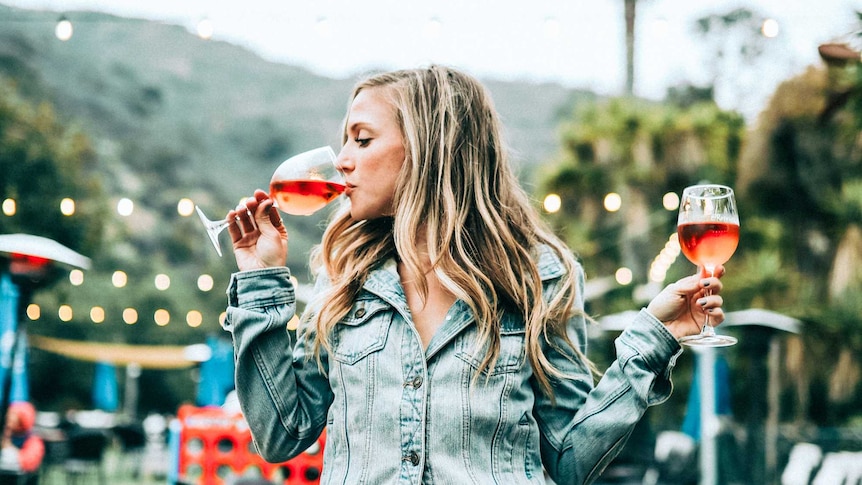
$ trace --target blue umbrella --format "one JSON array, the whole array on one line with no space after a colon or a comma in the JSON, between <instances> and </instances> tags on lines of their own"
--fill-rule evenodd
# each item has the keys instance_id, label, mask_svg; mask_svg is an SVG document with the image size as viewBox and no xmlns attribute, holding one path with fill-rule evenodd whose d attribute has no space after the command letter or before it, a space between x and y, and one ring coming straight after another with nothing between
<instances>
[{"instance_id":1,"label":"blue umbrella","mask_svg":"<svg viewBox=\"0 0 862 485\"><path fill-rule=\"evenodd\" d=\"M200 364L200 381L196 401L197 406L221 406L224 402L228 392L234 388L234 368L233 347L231 342L217 336L212 335L207 338L207 344L211 350L211 357Z\"/></svg>"},{"instance_id":2,"label":"blue umbrella","mask_svg":"<svg viewBox=\"0 0 862 485\"><path fill-rule=\"evenodd\" d=\"M6 383L12 370L13 360L13 353L15 349L17 328L18 306L20 293L18 287L13 283L10 275L4 272L0 278L0 385L0 403L6 399Z\"/></svg>"},{"instance_id":3,"label":"blue umbrella","mask_svg":"<svg viewBox=\"0 0 862 485\"><path fill-rule=\"evenodd\" d=\"M696 441L700 440L701 431L700 426L701 422L700 411L700 374L697 370L697 366L702 365L699 356L695 360L695 369L693 382L688 396L687 407L682 427L682 431ZM715 359L715 415L731 415L729 367L725 358L719 355Z\"/></svg>"},{"instance_id":4,"label":"blue umbrella","mask_svg":"<svg viewBox=\"0 0 862 485\"><path fill-rule=\"evenodd\" d=\"M117 412L119 401L118 385L115 365L108 362L96 362L92 393L92 397L94 408L109 412Z\"/></svg>"}]
</instances>

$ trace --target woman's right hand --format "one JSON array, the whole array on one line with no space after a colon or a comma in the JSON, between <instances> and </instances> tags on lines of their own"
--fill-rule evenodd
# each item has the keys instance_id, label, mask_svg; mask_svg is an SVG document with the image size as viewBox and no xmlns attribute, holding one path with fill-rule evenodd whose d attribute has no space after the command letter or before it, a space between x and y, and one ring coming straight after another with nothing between
<instances>
[{"instance_id":1,"label":"woman's right hand","mask_svg":"<svg viewBox=\"0 0 862 485\"><path fill-rule=\"evenodd\" d=\"M238 269L242 271L286 265L288 235L273 201L266 192L259 189L252 196L226 215L231 222L228 228L231 238Z\"/></svg>"}]
</instances>

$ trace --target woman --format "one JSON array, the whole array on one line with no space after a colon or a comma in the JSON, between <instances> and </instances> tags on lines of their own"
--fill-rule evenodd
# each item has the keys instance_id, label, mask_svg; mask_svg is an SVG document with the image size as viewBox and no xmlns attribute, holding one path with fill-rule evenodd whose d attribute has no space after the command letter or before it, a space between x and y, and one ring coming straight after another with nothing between
<instances>
[{"instance_id":1,"label":"woman","mask_svg":"<svg viewBox=\"0 0 862 485\"><path fill-rule=\"evenodd\" d=\"M699 331L699 323L707 313L717 324L723 320L720 280L702 272L669 286L635 318L617 340L617 360L594 386L592 366L587 359L582 269L565 245L544 225L508 165L497 114L486 91L474 78L453 69L436 66L379 74L356 85L344 125L343 145L336 163L345 178L349 203L331 221L313 260L317 278L314 301L308 304L294 344L284 327L297 307L286 259L288 234L270 200L262 190L227 216L239 272L232 276L225 329L234 335L237 393L260 453L270 461L283 461L303 451L327 428L322 483L502 483L545 483L544 470L558 483L591 483L618 452L647 407L664 401L671 392L670 372L681 349L676 339Z\"/></svg>"}]
</instances>

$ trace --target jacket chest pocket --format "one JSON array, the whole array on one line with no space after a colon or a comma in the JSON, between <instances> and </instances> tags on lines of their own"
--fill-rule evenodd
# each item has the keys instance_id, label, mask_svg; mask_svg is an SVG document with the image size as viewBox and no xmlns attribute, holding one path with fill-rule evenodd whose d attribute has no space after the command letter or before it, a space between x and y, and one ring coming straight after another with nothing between
<instances>
[{"instance_id":1,"label":"jacket chest pocket","mask_svg":"<svg viewBox=\"0 0 862 485\"><path fill-rule=\"evenodd\" d=\"M517 372L522 368L526 360L525 341L525 329L522 321L510 315L506 315L501 323L500 338L500 352L498 357L490 371L490 376L508 373ZM487 350L487 346L480 349L474 344L477 332L474 328L472 332L467 332L461 340L461 347L456 355L463 361L470 365L474 370L478 370Z\"/></svg>"},{"instance_id":2,"label":"jacket chest pocket","mask_svg":"<svg viewBox=\"0 0 862 485\"><path fill-rule=\"evenodd\" d=\"M369 355L380 350L384 347L388 331L392 318L392 313L389 306L377 300L357 300L350 311L334 329L332 336L332 350L331 357L344 364L353 365L360 361Z\"/></svg>"}]
</instances>

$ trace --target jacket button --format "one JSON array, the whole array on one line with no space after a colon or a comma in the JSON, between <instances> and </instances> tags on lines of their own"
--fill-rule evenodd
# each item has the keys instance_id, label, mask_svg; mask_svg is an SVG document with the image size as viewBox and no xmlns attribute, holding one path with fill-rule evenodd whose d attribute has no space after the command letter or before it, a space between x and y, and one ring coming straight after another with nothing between
<instances>
[{"instance_id":1,"label":"jacket button","mask_svg":"<svg viewBox=\"0 0 862 485\"><path fill-rule=\"evenodd\" d=\"M411 453L402 457L402 461L406 461L411 463L414 467L418 465L420 460L419 455L415 452L411 452Z\"/></svg>"},{"instance_id":2,"label":"jacket button","mask_svg":"<svg viewBox=\"0 0 862 485\"><path fill-rule=\"evenodd\" d=\"M423 381L423 380L422 376L416 376L412 381L411 386L418 389L422 385Z\"/></svg>"},{"instance_id":3,"label":"jacket button","mask_svg":"<svg viewBox=\"0 0 862 485\"><path fill-rule=\"evenodd\" d=\"M355 315L354 313L355 318L361 318L366 314L366 310L363 308L361 308L356 310Z\"/></svg>"}]
</instances>

